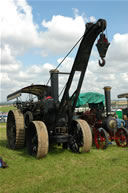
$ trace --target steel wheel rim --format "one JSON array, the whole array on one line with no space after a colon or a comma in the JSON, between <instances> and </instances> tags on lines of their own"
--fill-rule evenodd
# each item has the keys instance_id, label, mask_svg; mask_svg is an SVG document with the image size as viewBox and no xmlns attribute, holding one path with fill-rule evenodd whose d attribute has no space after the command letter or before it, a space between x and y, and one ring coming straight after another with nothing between
<instances>
[{"instance_id":1,"label":"steel wheel rim","mask_svg":"<svg viewBox=\"0 0 128 193\"><path fill-rule=\"evenodd\" d=\"M126 147L128 144L128 139L126 138L128 138L127 134L124 129L121 129L121 128L117 131L116 136L116 142L117 146L122 147Z\"/></svg>"},{"instance_id":2,"label":"steel wheel rim","mask_svg":"<svg viewBox=\"0 0 128 193\"><path fill-rule=\"evenodd\" d=\"M8 147L12 149L18 149L23 147L24 146L25 138L24 120L23 114L20 110L16 109L17 110L10 110L8 114L7 123L7 128L6 126L7 134Z\"/></svg>"},{"instance_id":3,"label":"steel wheel rim","mask_svg":"<svg viewBox=\"0 0 128 193\"><path fill-rule=\"evenodd\" d=\"M73 120L70 130L70 132L69 132L71 135L72 136L70 141L69 146L71 150L72 151L76 153L78 153L89 152L92 146L92 137L91 130L88 124L85 120L79 119L75 119L77 120Z\"/></svg>"},{"instance_id":4,"label":"steel wheel rim","mask_svg":"<svg viewBox=\"0 0 128 193\"><path fill-rule=\"evenodd\" d=\"M7 121L7 129L8 127L7 132L7 136L9 147L13 149L15 148L16 136L16 125L14 115L12 111L9 112L9 117Z\"/></svg>"},{"instance_id":5,"label":"steel wheel rim","mask_svg":"<svg viewBox=\"0 0 128 193\"><path fill-rule=\"evenodd\" d=\"M27 147L29 154L37 158L38 159L45 157L47 155L48 151L49 144L48 139L48 134L46 126L42 121L32 121L29 125L28 129L27 140Z\"/></svg>"},{"instance_id":6,"label":"steel wheel rim","mask_svg":"<svg viewBox=\"0 0 128 193\"><path fill-rule=\"evenodd\" d=\"M106 144L106 139L105 139L103 131L101 131L101 132L97 130L95 134L94 140L95 140L96 147L99 149L103 149Z\"/></svg>"},{"instance_id":7,"label":"steel wheel rim","mask_svg":"<svg viewBox=\"0 0 128 193\"><path fill-rule=\"evenodd\" d=\"M30 129L31 127L31 131L29 131L28 138L28 146L29 154L36 157L37 153L38 145L38 140L37 133L35 125L31 123L29 126ZM28 130L30 130L29 128Z\"/></svg>"},{"instance_id":8,"label":"steel wheel rim","mask_svg":"<svg viewBox=\"0 0 128 193\"><path fill-rule=\"evenodd\" d=\"M77 123L74 128L72 135L72 141L71 148L73 152L76 152L81 153L83 149L82 147L83 145L83 136L82 131L78 123Z\"/></svg>"}]
</instances>

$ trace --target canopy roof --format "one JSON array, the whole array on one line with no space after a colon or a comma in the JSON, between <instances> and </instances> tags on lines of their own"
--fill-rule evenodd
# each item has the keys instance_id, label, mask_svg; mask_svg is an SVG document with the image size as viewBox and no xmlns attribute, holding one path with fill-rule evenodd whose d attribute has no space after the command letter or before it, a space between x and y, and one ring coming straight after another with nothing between
<instances>
[{"instance_id":1,"label":"canopy roof","mask_svg":"<svg viewBox=\"0 0 128 193\"><path fill-rule=\"evenodd\" d=\"M124 93L119 95L118 94L118 98L128 98L128 93Z\"/></svg>"},{"instance_id":2,"label":"canopy roof","mask_svg":"<svg viewBox=\"0 0 128 193\"><path fill-rule=\"evenodd\" d=\"M22 92L23 93L33 94L39 97L43 97L44 95L50 91L50 87L45 85L32 85L25 87L7 96L7 101L14 99L20 96L21 96Z\"/></svg>"},{"instance_id":3,"label":"canopy roof","mask_svg":"<svg viewBox=\"0 0 128 193\"><path fill-rule=\"evenodd\" d=\"M79 94L79 96L77 102L76 107L80 107L88 103L89 104L93 103L96 104L101 103L102 102L104 106L105 102L105 96L102 94L94 92L86 92L88 93L83 93Z\"/></svg>"}]
</instances>

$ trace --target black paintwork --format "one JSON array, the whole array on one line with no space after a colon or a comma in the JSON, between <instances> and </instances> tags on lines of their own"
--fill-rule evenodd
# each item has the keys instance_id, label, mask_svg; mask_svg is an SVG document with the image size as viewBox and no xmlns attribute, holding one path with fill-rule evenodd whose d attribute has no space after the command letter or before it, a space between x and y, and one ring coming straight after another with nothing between
<instances>
[{"instance_id":1,"label":"black paintwork","mask_svg":"<svg viewBox=\"0 0 128 193\"><path fill-rule=\"evenodd\" d=\"M51 86L39 85L33 85L23 88L16 92L7 96L7 99L10 100L16 98L22 94L20 93L27 93L34 94L38 96L38 101L36 102L31 101L27 102L17 102L16 104L17 108L21 110L24 115L24 120L25 118L26 112L30 111L32 114L33 120L39 120L43 121L46 125L48 130L49 138L49 142L60 142L64 143L69 141L70 139L71 128L70 128L73 117L73 115L76 104L78 98L85 74L93 45L98 35L104 31L106 27L106 22L104 19L100 19L95 23L87 23L85 32L82 40L80 44L69 76L63 96L61 102L58 101L58 74L51 74ZM77 87L72 97L69 97L69 91L76 71L80 71L80 75ZM104 52L103 55L105 57L107 49L106 46L102 46L102 43L99 40L100 44L98 42L97 45L100 51L100 56L102 56L102 52ZM28 118L29 113L27 113L27 122ZM101 50L100 45L103 48ZM105 48L105 53L104 51Z\"/></svg>"}]
</instances>

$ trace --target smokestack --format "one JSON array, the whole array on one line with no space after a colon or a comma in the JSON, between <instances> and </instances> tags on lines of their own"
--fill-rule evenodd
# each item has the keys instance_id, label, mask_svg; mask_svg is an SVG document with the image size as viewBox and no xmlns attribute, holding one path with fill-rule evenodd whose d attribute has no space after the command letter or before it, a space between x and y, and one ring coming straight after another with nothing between
<instances>
[{"instance_id":1,"label":"smokestack","mask_svg":"<svg viewBox=\"0 0 128 193\"><path fill-rule=\"evenodd\" d=\"M55 101L56 102L58 102L58 77L59 71L55 69L56 70L52 70L50 71L51 83L51 94L53 98Z\"/></svg>"},{"instance_id":2,"label":"smokestack","mask_svg":"<svg viewBox=\"0 0 128 193\"><path fill-rule=\"evenodd\" d=\"M105 95L106 109L107 114L108 116L111 112L111 95L110 90L111 92L111 87L109 86L107 86L103 88L104 90Z\"/></svg>"}]
</instances>

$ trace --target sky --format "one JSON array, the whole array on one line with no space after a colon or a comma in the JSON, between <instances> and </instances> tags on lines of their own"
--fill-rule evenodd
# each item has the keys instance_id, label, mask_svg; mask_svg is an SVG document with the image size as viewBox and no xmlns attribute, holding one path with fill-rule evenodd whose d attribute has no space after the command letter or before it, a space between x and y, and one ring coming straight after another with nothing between
<instances>
[{"instance_id":1,"label":"sky","mask_svg":"<svg viewBox=\"0 0 128 193\"><path fill-rule=\"evenodd\" d=\"M128 12L128 1L108 1L101 0L103 1L92 0L88 1L84 0L67 0L63 1L47 0L5 0L0 2L0 81L0 102L6 101L8 95L26 86L33 84L47 84L49 77L49 71L57 66L74 45L82 36L85 30L85 24L88 22L95 22L100 18L107 20L107 27L105 33L109 40L110 44L106 57L106 65L103 67L99 67L98 63L99 57L95 44L94 44L88 66L81 89L81 93L88 92L97 92L104 94L103 86L111 86L111 99L117 99L117 94L128 93ZM71 54L67 57L58 70L62 72L70 72L77 52L78 45ZM59 93L65 85L68 77L67 75L60 75L59 80ZM72 85L71 92L74 91L78 76L76 76Z\"/></svg>"}]
</instances>

